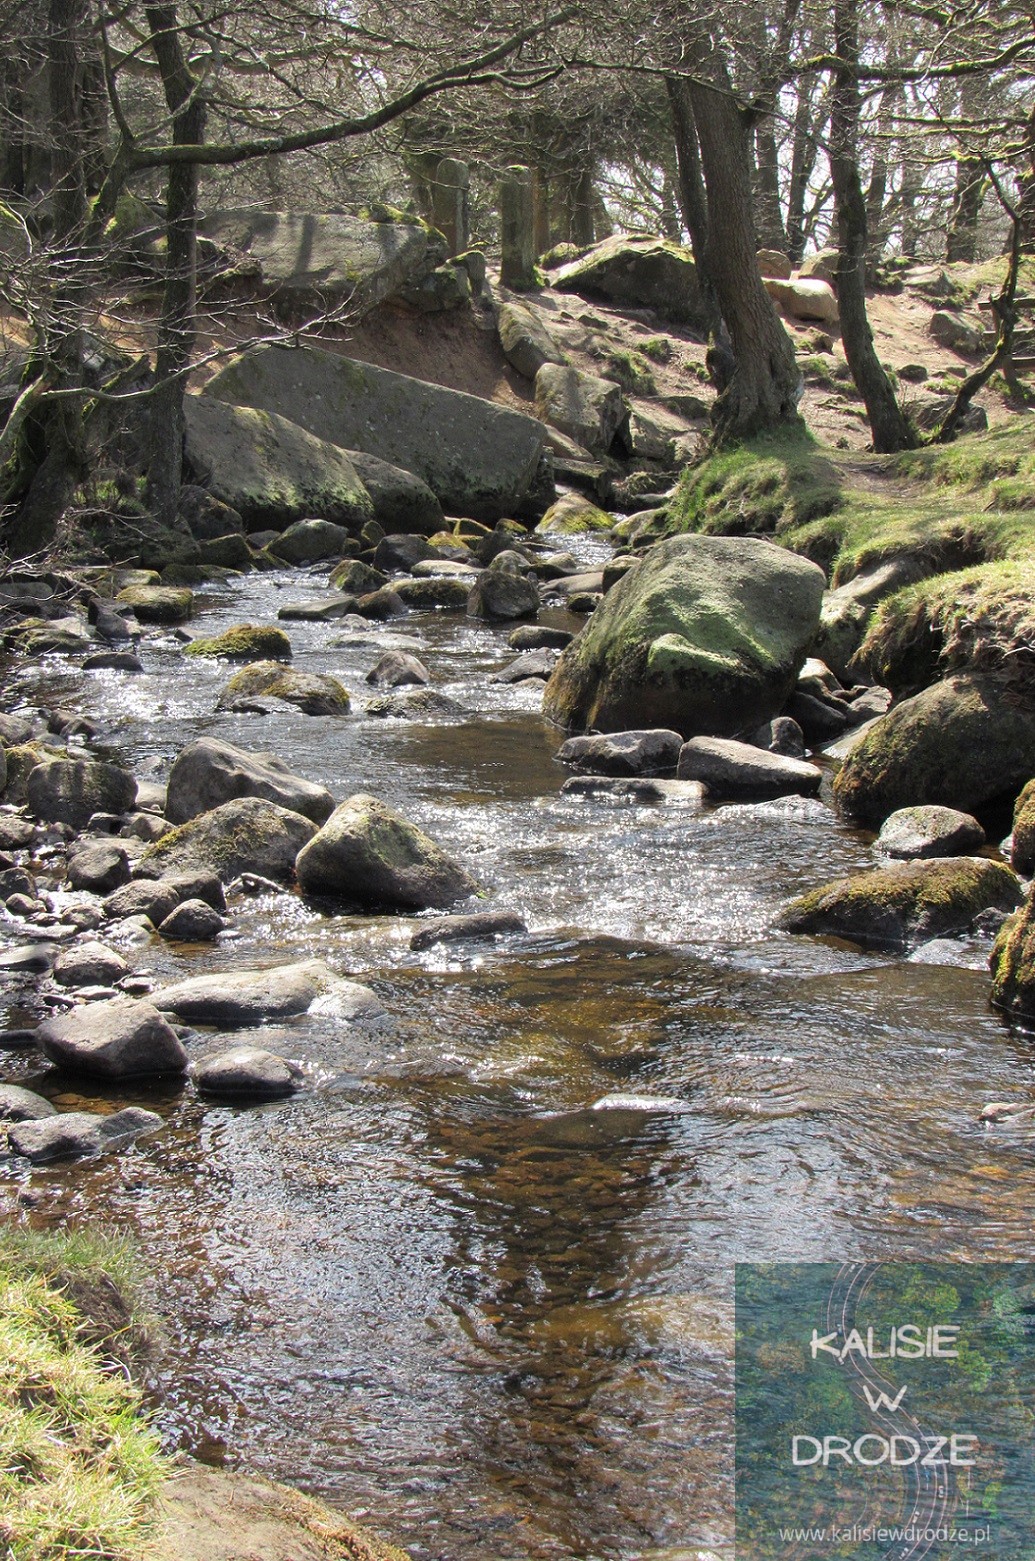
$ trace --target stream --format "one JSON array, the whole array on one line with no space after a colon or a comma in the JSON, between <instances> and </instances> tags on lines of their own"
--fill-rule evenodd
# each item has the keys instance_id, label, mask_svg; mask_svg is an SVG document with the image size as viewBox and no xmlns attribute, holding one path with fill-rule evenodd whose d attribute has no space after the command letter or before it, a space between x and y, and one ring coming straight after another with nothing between
<instances>
[{"instance_id":1,"label":"stream","mask_svg":"<svg viewBox=\"0 0 1035 1561\"><path fill-rule=\"evenodd\" d=\"M490 905L522 914L528 934L410 952L415 918L328 914L288 893L233 897L230 931L209 947L146 942L123 953L158 984L211 970L319 956L376 988L388 1018L361 1033L309 1015L260 1036L307 1071L305 1093L264 1106L216 1106L185 1087L71 1085L28 1053L3 1054L3 1076L68 1106L107 1099L160 1111L166 1129L123 1155L41 1169L10 1161L0 1175L32 1201L39 1223L96 1220L139 1238L165 1340L157 1368L161 1426L173 1447L287 1480L343 1508L423 1561L671 1556L698 1544L729 1550L732 1533L732 1291L736 1261L1031 1258L1035 1163L1025 1131L979 1124L987 1100L1035 1098L1034 1043L989 1010L986 942L940 944L905 960L772 931L773 916L790 895L877 861L870 838L815 801L713 806L560 796L559 734L539 716L539 689L488 681L513 658L505 627L427 612L352 636L338 623L286 622L299 671L333 672L354 694L349 718L311 718L284 704L268 717L214 712L231 666L184 659L174 637L152 630L141 643L143 674L79 670L58 656L7 667L7 706L69 705L100 722L98 750L157 780L179 750L202 733L277 755L340 798L368 790L420 824L491 891ZM365 673L399 634L413 637L433 679L466 713L409 720L365 718ZM192 633L213 634L237 621L273 622L282 603L318 594L327 576L285 570L200 589ZM586 1109L609 1094L676 1097L683 1110ZM0 1022L31 1022L9 991ZM577 629L583 622L556 608L540 620ZM595 544L572 538L589 566Z\"/></svg>"}]
</instances>

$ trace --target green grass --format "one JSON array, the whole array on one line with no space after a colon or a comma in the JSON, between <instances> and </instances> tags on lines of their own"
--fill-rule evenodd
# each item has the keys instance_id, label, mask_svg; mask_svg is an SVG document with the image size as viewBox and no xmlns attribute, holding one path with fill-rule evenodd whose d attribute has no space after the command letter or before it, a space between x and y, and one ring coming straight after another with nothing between
<instances>
[{"instance_id":1,"label":"green grass","mask_svg":"<svg viewBox=\"0 0 1035 1561\"><path fill-rule=\"evenodd\" d=\"M110 1316L116 1315L133 1328L132 1296L137 1282L137 1260L127 1242L82 1233L52 1234L8 1229L0 1233L0 1548L11 1561L129 1560L139 1556L149 1533L154 1503L166 1468L157 1437L142 1418L140 1394L116 1363L123 1342L110 1334Z\"/></svg>"},{"instance_id":2,"label":"green grass","mask_svg":"<svg viewBox=\"0 0 1035 1561\"><path fill-rule=\"evenodd\" d=\"M669 533L688 531L724 535L775 535L836 513L843 503L843 484L834 464L810 436L795 430L765 439L757 439L711 456L699 466L684 469L677 492L667 507Z\"/></svg>"},{"instance_id":3,"label":"green grass","mask_svg":"<svg viewBox=\"0 0 1035 1561\"><path fill-rule=\"evenodd\" d=\"M639 353L630 349L613 348L606 355L606 375L629 393L651 396L656 394L657 388L653 373L647 359Z\"/></svg>"}]
</instances>

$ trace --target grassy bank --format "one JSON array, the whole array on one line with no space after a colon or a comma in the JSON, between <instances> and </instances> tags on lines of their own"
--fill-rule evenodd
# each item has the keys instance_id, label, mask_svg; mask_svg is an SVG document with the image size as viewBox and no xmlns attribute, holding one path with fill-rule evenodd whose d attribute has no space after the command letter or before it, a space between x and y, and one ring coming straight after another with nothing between
<instances>
[{"instance_id":1,"label":"grassy bank","mask_svg":"<svg viewBox=\"0 0 1035 1561\"><path fill-rule=\"evenodd\" d=\"M1035 417L1021 412L1006 427L959 439L956 444L876 458L821 448L805 433L756 441L716 456L684 472L664 524L655 531L766 536L820 563L836 586L891 558L910 557L927 577L887 598L876 610L859 659L871 675L898 690L918 686L946 672L971 667L1030 678L1035 654Z\"/></svg>"},{"instance_id":2,"label":"grassy bank","mask_svg":"<svg viewBox=\"0 0 1035 1561\"><path fill-rule=\"evenodd\" d=\"M142 1331L134 1309L137 1275L132 1249L122 1241L84 1234L48 1234L6 1229L0 1235L0 1549L14 1561L66 1561L85 1556L120 1561L140 1555L150 1533L151 1519L166 1467L157 1438L142 1417L140 1393L127 1379L123 1367L139 1346Z\"/></svg>"}]
</instances>

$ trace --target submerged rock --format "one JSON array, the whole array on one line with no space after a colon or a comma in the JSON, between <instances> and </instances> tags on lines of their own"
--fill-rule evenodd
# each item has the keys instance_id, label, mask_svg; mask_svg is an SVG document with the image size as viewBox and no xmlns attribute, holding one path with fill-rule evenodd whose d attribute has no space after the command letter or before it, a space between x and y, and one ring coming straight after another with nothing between
<instances>
[{"instance_id":1,"label":"submerged rock","mask_svg":"<svg viewBox=\"0 0 1035 1561\"><path fill-rule=\"evenodd\" d=\"M29 1090L11 1084L0 1084L0 1121L11 1122L38 1120L57 1115L56 1109L49 1100Z\"/></svg>"},{"instance_id":2,"label":"submerged rock","mask_svg":"<svg viewBox=\"0 0 1035 1561\"><path fill-rule=\"evenodd\" d=\"M150 1074L180 1074L187 1066L186 1052L175 1033L153 1004L129 998L116 998L79 1007L60 1017L47 1020L37 1031L37 1042L48 1059L67 1070L105 1079L116 1080Z\"/></svg>"},{"instance_id":3,"label":"submerged rock","mask_svg":"<svg viewBox=\"0 0 1035 1561\"><path fill-rule=\"evenodd\" d=\"M372 796L358 793L340 805L297 858L296 868L300 887L308 894L333 897L364 906L420 909L444 907L479 891L476 881L417 827Z\"/></svg>"},{"instance_id":4,"label":"submerged rock","mask_svg":"<svg viewBox=\"0 0 1035 1561\"><path fill-rule=\"evenodd\" d=\"M317 824L323 823L333 810L335 801L327 790L291 772L286 764L275 755L252 753L213 738L203 737L180 752L169 774L166 808L166 816L172 824L182 824L237 798L256 797L312 819Z\"/></svg>"},{"instance_id":5,"label":"submerged rock","mask_svg":"<svg viewBox=\"0 0 1035 1561\"><path fill-rule=\"evenodd\" d=\"M136 1107L129 1107L109 1115L80 1112L66 1113L37 1120L19 1122L9 1130L8 1141L13 1151L35 1163L44 1163L61 1159L91 1157L129 1147L138 1137L156 1132L163 1126L162 1118L155 1113Z\"/></svg>"},{"instance_id":6,"label":"submerged rock","mask_svg":"<svg viewBox=\"0 0 1035 1561\"><path fill-rule=\"evenodd\" d=\"M778 925L792 932L839 937L865 946L899 948L966 930L979 913L989 908L1013 909L1020 900L1020 887L1014 874L1003 865L984 858L954 857L929 861L911 861L833 881L793 901L779 918Z\"/></svg>"},{"instance_id":7,"label":"submerged rock","mask_svg":"<svg viewBox=\"0 0 1035 1561\"><path fill-rule=\"evenodd\" d=\"M825 578L818 567L763 539L681 535L659 543L607 593L587 627L563 653L545 691L544 714L569 730L618 731L650 725L676 730L687 738L700 734L729 735L754 728L777 714L789 697L817 625Z\"/></svg>"},{"instance_id":8,"label":"submerged rock","mask_svg":"<svg viewBox=\"0 0 1035 1561\"><path fill-rule=\"evenodd\" d=\"M525 922L516 913L505 911L487 911L468 915L460 915L435 919L423 925L410 937L410 950L420 951L442 943L488 939L507 933L522 933L528 931Z\"/></svg>"},{"instance_id":9,"label":"submerged rock","mask_svg":"<svg viewBox=\"0 0 1035 1561\"><path fill-rule=\"evenodd\" d=\"M218 708L237 708L239 701L259 697L279 700L294 706L311 716L338 716L347 714L350 707L350 694L338 680L327 674L303 673L274 661L259 661L242 668L229 679L218 702Z\"/></svg>"}]
</instances>

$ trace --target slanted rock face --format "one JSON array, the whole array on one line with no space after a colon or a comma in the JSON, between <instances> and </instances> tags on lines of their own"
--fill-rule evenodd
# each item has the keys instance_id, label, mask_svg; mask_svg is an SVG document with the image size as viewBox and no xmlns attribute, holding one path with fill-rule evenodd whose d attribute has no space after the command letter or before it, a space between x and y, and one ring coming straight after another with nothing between
<instances>
[{"instance_id":1,"label":"slanted rock face","mask_svg":"<svg viewBox=\"0 0 1035 1561\"><path fill-rule=\"evenodd\" d=\"M518 373L530 380L534 380L539 369L546 363L563 364L566 360L563 352L551 335L541 315L527 304L507 299L499 304L497 312L497 327L504 354Z\"/></svg>"},{"instance_id":2,"label":"slanted rock face","mask_svg":"<svg viewBox=\"0 0 1035 1561\"><path fill-rule=\"evenodd\" d=\"M92 1113L72 1112L18 1124L10 1131L9 1140L13 1151L37 1164L55 1160L89 1157L127 1147L139 1137L159 1130L163 1124L160 1115L137 1107L129 1107L107 1116Z\"/></svg>"},{"instance_id":3,"label":"slanted rock face","mask_svg":"<svg viewBox=\"0 0 1035 1561\"><path fill-rule=\"evenodd\" d=\"M1035 779L1027 783L1018 797L1014 808L1011 853L1011 863L1017 871L1030 876L1035 870Z\"/></svg>"},{"instance_id":4,"label":"slanted rock face","mask_svg":"<svg viewBox=\"0 0 1035 1561\"><path fill-rule=\"evenodd\" d=\"M836 799L847 815L876 826L897 809L923 804L937 804L969 811L1019 788L1035 771L1035 711L1008 695L992 680L964 675L943 680L897 706L870 728L845 761L833 785Z\"/></svg>"},{"instance_id":5,"label":"slanted rock face","mask_svg":"<svg viewBox=\"0 0 1035 1561\"><path fill-rule=\"evenodd\" d=\"M684 737L748 733L778 713L790 694L816 628L825 580L819 567L761 539L684 536L659 543L607 593L584 631L563 653L544 693L544 714L569 730L617 731L654 726L676 730Z\"/></svg>"},{"instance_id":6,"label":"slanted rock face","mask_svg":"<svg viewBox=\"0 0 1035 1561\"><path fill-rule=\"evenodd\" d=\"M374 509L374 519L387 532L433 535L444 523L444 510L429 486L417 475L361 450L350 449L347 453L370 496Z\"/></svg>"},{"instance_id":7,"label":"slanted rock face","mask_svg":"<svg viewBox=\"0 0 1035 1561\"><path fill-rule=\"evenodd\" d=\"M763 798L789 794L815 795L819 789L823 773L816 767L799 759L763 750L748 743L698 736L685 744L678 755L677 779L700 781L714 797L753 796Z\"/></svg>"},{"instance_id":8,"label":"slanted rock face","mask_svg":"<svg viewBox=\"0 0 1035 1561\"><path fill-rule=\"evenodd\" d=\"M376 222L338 213L259 212L247 209L221 211L206 219L202 232L217 245L240 253L256 265L278 311L290 318L347 301L351 309L362 315L411 282L419 280L443 258L424 223Z\"/></svg>"},{"instance_id":9,"label":"slanted rock face","mask_svg":"<svg viewBox=\"0 0 1035 1561\"><path fill-rule=\"evenodd\" d=\"M172 824L181 824L237 798L256 796L321 824L335 808L333 798L327 790L292 773L284 762L273 755L252 753L212 738L201 738L180 752L171 769L168 781L166 815Z\"/></svg>"},{"instance_id":10,"label":"slanted rock face","mask_svg":"<svg viewBox=\"0 0 1035 1561\"><path fill-rule=\"evenodd\" d=\"M350 450L360 450L421 477L448 513L490 520L513 514L537 482L545 438L542 425L533 418L474 397L313 348L269 347L231 363L206 386L205 397L275 413L293 421L317 437Z\"/></svg>"},{"instance_id":11,"label":"slanted rock face","mask_svg":"<svg viewBox=\"0 0 1035 1561\"><path fill-rule=\"evenodd\" d=\"M30 771L26 785L26 799L29 810L40 820L67 824L78 830L83 829L94 813L124 814L134 806L136 795L136 783L131 774L113 765L93 760L53 760L38 765Z\"/></svg>"},{"instance_id":12,"label":"slanted rock face","mask_svg":"<svg viewBox=\"0 0 1035 1561\"><path fill-rule=\"evenodd\" d=\"M661 238L618 235L598 243L579 258L564 266L551 280L555 288L588 297L654 308L664 318L699 326L705 323L700 289L693 257L688 249Z\"/></svg>"},{"instance_id":13,"label":"slanted rock face","mask_svg":"<svg viewBox=\"0 0 1035 1561\"><path fill-rule=\"evenodd\" d=\"M126 998L118 998L83 1005L58 1018L48 1020L37 1030L38 1045L51 1061L69 1070L105 1079L120 1079L148 1074L183 1073L187 1064L186 1054L174 1030L151 1003Z\"/></svg>"},{"instance_id":14,"label":"slanted rock face","mask_svg":"<svg viewBox=\"0 0 1035 1561\"><path fill-rule=\"evenodd\" d=\"M339 898L359 905L416 908L443 908L478 891L477 882L456 862L451 859L424 832L373 797L359 793L340 805L298 858L296 865L299 884L306 893Z\"/></svg>"},{"instance_id":15,"label":"slanted rock face","mask_svg":"<svg viewBox=\"0 0 1035 1561\"><path fill-rule=\"evenodd\" d=\"M570 367L547 362L537 373L535 383L537 415L543 420L593 453L605 456L629 415L620 385L613 381L590 375Z\"/></svg>"},{"instance_id":16,"label":"slanted rock face","mask_svg":"<svg viewBox=\"0 0 1035 1561\"><path fill-rule=\"evenodd\" d=\"M964 931L981 911L989 908L1012 910L1020 900L1020 887L1014 874L1002 864L984 858L958 857L930 861L899 862L892 867L837 880L793 901L780 918L779 925L792 932L841 937L866 946L898 947Z\"/></svg>"},{"instance_id":17,"label":"slanted rock face","mask_svg":"<svg viewBox=\"0 0 1035 1561\"><path fill-rule=\"evenodd\" d=\"M308 817L257 797L244 797L215 808L170 831L144 854L142 866L170 875L197 870L210 870L226 882L242 873L251 873L276 880L290 880L298 853L316 832L316 825Z\"/></svg>"}]
</instances>

